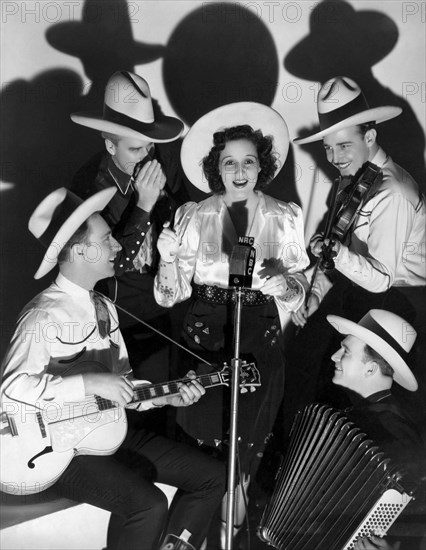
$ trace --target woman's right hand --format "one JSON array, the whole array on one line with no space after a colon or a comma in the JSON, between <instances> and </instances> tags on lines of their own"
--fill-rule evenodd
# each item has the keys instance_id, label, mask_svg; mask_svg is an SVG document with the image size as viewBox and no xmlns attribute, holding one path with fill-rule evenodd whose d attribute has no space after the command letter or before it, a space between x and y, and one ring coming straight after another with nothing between
<instances>
[{"instance_id":1,"label":"woman's right hand","mask_svg":"<svg viewBox=\"0 0 426 550\"><path fill-rule=\"evenodd\" d=\"M169 228L170 222L166 222L163 226L163 230L160 235L157 242L157 247L160 253L162 260L169 263L173 262L176 258L180 243L177 235L175 231Z\"/></svg>"}]
</instances>

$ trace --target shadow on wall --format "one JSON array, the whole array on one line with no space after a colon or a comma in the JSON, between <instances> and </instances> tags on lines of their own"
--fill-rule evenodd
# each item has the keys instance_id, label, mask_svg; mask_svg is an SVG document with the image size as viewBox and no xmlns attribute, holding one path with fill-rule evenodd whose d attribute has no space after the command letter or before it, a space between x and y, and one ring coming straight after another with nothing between
<instances>
[{"instance_id":1,"label":"shadow on wall","mask_svg":"<svg viewBox=\"0 0 426 550\"><path fill-rule=\"evenodd\" d=\"M393 159L410 173L425 193L425 163L424 159L425 137L424 132L412 109L405 99L384 86L373 75L372 67L392 52L398 40L398 29L394 21L384 13L369 10L357 11L349 4L343 0L324 0L312 10L310 18L310 33L290 50L283 61L286 70L297 77L311 81L323 83L333 77L341 75L351 77L359 84L371 108L384 105L400 106L403 110L402 114L394 119L378 126L378 142ZM303 146L315 162L328 177L330 181L337 176L337 172L326 161L321 141ZM309 128L300 128L299 136L309 135L319 130L317 126ZM316 113L312 112L307 116L316 118Z\"/></svg>"},{"instance_id":2,"label":"shadow on wall","mask_svg":"<svg viewBox=\"0 0 426 550\"><path fill-rule=\"evenodd\" d=\"M206 113L224 104L241 101L253 101L271 106L275 96L278 82L279 66L278 54L272 35L262 21L250 10L246 9L239 3L221 3L206 3L183 18L171 34L164 57L163 68L164 85L170 102L178 116L189 126ZM294 156L291 146L284 168L268 188L268 193L279 199L300 203L295 183ZM195 200L201 200L207 196L191 187L190 192Z\"/></svg>"}]
</instances>

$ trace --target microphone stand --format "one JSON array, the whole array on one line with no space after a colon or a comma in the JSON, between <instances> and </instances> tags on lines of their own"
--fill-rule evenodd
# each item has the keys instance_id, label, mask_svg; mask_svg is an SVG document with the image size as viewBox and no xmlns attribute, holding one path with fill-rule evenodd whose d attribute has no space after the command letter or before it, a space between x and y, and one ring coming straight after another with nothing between
<instances>
[{"instance_id":1,"label":"microphone stand","mask_svg":"<svg viewBox=\"0 0 426 550\"><path fill-rule=\"evenodd\" d=\"M235 290L237 300L236 301L234 328L234 357L231 361L232 371L231 398L230 417L230 423L228 473L227 496L225 550L232 550L233 544L233 528L235 512L236 467L237 466L238 424L239 383L240 377L241 360L239 356L240 352L240 337L241 319L242 299L243 291L241 287L237 287Z\"/></svg>"}]
</instances>

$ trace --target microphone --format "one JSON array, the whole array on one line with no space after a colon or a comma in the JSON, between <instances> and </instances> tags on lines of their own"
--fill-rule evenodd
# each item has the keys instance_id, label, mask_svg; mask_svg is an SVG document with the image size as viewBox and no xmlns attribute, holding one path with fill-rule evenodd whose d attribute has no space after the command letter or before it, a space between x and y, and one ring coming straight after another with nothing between
<instances>
[{"instance_id":1,"label":"microphone","mask_svg":"<svg viewBox=\"0 0 426 550\"><path fill-rule=\"evenodd\" d=\"M238 244L233 247L230 260L229 277L228 287L247 288L252 288L252 278L256 257L256 252L254 246L254 237L238 237Z\"/></svg>"}]
</instances>

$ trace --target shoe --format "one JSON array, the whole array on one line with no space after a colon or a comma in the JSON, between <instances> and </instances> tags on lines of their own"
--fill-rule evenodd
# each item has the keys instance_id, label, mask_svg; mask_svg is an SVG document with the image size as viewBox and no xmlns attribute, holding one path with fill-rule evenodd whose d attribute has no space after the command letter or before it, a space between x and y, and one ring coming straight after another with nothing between
<instances>
[{"instance_id":1,"label":"shoe","mask_svg":"<svg viewBox=\"0 0 426 550\"><path fill-rule=\"evenodd\" d=\"M246 508L245 501L248 501L247 493L250 482L250 476L248 475L247 477L243 476L243 482L238 484L236 488L235 499L234 519L233 532L233 537L235 538L243 526L246 514ZM227 492L222 499L220 534L220 540L221 550L225 549L226 539L226 528L227 506ZM244 499L243 492L244 491L245 498Z\"/></svg>"}]
</instances>

